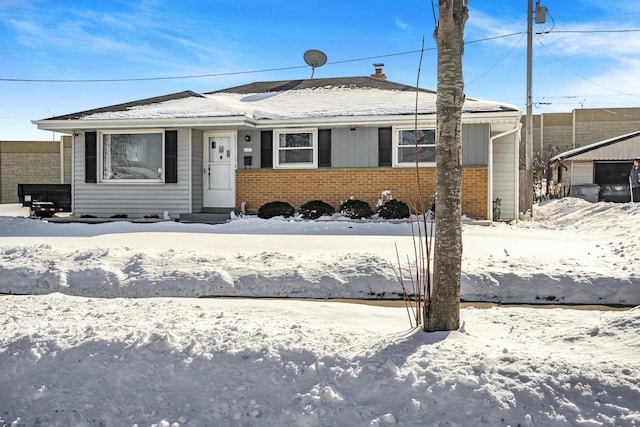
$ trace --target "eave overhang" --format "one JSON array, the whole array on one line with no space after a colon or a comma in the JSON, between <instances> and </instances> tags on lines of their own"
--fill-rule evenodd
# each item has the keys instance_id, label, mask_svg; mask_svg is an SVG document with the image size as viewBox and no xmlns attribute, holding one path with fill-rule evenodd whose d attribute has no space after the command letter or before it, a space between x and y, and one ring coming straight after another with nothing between
<instances>
[{"instance_id":1,"label":"eave overhang","mask_svg":"<svg viewBox=\"0 0 640 427\"><path fill-rule=\"evenodd\" d=\"M273 119L257 119L244 116L185 118L122 119L57 120L53 119L31 121L41 130L52 131L62 133L71 133L82 130L115 129L174 128L190 128L213 129L217 128L262 129L281 127L355 127L392 126L414 126L416 117L411 114L404 115L372 116L307 117L303 118ZM517 111L503 111L501 112L468 112L462 114L462 122L466 124L489 123L487 124L514 123L519 121L521 113ZM418 124L424 126L436 126L436 112L432 114L418 114Z\"/></svg>"}]
</instances>

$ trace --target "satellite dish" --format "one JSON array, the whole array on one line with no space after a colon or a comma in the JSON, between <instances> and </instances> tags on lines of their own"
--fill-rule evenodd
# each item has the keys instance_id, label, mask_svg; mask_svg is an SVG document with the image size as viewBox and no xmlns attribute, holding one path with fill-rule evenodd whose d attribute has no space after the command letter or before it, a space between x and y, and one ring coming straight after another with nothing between
<instances>
[{"instance_id":1,"label":"satellite dish","mask_svg":"<svg viewBox=\"0 0 640 427\"><path fill-rule=\"evenodd\" d=\"M320 67L326 64L327 61L327 57L325 53L319 50L312 49L308 50L304 53L304 60L308 65L312 67L312 73L311 78L313 78L314 72L316 67Z\"/></svg>"}]
</instances>

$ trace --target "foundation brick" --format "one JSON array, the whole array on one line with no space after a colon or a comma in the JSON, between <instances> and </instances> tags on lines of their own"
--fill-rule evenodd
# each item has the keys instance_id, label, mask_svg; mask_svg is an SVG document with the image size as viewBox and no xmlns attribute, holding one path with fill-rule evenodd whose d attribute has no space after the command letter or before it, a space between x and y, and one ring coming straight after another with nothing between
<instances>
[{"instance_id":1,"label":"foundation brick","mask_svg":"<svg viewBox=\"0 0 640 427\"><path fill-rule=\"evenodd\" d=\"M238 170L236 176L236 205L237 209L242 201L246 202L247 212L254 214L265 203L275 201L285 201L297 208L304 203L311 200L323 200L338 209L341 203L351 197L366 201L374 208L383 191L389 190L394 198L428 210L435 198L435 168L420 168L420 175L423 200L419 200L416 179L416 170L412 168L350 168L346 169L332 168L331 169L291 170L260 169L256 170ZM462 173L462 214L474 218L487 219L487 181L488 171L486 167L464 167Z\"/></svg>"}]
</instances>

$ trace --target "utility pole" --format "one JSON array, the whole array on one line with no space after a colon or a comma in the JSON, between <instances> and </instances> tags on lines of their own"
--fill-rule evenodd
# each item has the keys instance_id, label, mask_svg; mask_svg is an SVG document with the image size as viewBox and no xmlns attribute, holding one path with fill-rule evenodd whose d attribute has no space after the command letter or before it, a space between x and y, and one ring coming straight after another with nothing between
<instances>
[{"instance_id":1,"label":"utility pole","mask_svg":"<svg viewBox=\"0 0 640 427\"><path fill-rule=\"evenodd\" d=\"M525 171L532 171L533 143L533 128L532 105L532 44L533 22L532 18L533 10L533 0L528 0L527 13L527 59L526 106L525 139Z\"/></svg>"},{"instance_id":2,"label":"utility pole","mask_svg":"<svg viewBox=\"0 0 640 427\"><path fill-rule=\"evenodd\" d=\"M527 27L527 56L526 111L526 120L525 125L526 129L525 138L525 170L532 171L533 155L533 141L532 92L532 48L533 26L533 0L528 0ZM535 24L542 24L546 22L547 7L540 6L540 0L537 0L535 12Z\"/></svg>"}]
</instances>

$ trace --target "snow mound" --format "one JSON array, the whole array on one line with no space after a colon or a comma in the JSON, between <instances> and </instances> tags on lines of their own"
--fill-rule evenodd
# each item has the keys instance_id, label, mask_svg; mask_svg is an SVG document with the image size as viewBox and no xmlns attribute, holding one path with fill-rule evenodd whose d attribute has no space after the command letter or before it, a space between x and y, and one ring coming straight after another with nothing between
<instances>
[{"instance_id":1,"label":"snow mound","mask_svg":"<svg viewBox=\"0 0 640 427\"><path fill-rule=\"evenodd\" d=\"M245 217L218 225L176 223L171 221L149 224L123 222L100 224L61 224L10 216L0 216L0 293L19 294L44 294L57 292L85 297L191 297L214 296L399 299L402 291L395 274L399 257L406 278L410 277L409 262L415 256L410 222L348 221L336 217L320 221L276 218L265 220L254 217ZM464 224L461 298L467 301L488 301L508 303L619 304L640 305L640 269L634 268L640 261L640 204L591 204L578 199L567 198L546 203L534 208L534 220L513 225L498 224L488 227Z\"/></svg>"},{"instance_id":2,"label":"snow mound","mask_svg":"<svg viewBox=\"0 0 640 427\"><path fill-rule=\"evenodd\" d=\"M640 203L591 203L578 198L567 197L541 203L534 208L534 222L542 225L547 228L558 229L591 230L601 232L613 232L619 235L634 232L640 225Z\"/></svg>"}]
</instances>

